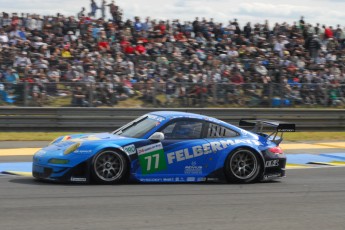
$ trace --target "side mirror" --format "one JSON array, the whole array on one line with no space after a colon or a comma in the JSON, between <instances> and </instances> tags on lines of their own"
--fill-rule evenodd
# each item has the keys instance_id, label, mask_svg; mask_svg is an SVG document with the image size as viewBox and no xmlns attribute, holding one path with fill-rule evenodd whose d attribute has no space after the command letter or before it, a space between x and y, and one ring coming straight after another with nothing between
<instances>
[{"instance_id":1,"label":"side mirror","mask_svg":"<svg viewBox=\"0 0 345 230\"><path fill-rule=\"evenodd\" d=\"M148 138L149 140L160 141L165 139L164 134L165 133L160 132L156 132L153 134Z\"/></svg>"}]
</instances>

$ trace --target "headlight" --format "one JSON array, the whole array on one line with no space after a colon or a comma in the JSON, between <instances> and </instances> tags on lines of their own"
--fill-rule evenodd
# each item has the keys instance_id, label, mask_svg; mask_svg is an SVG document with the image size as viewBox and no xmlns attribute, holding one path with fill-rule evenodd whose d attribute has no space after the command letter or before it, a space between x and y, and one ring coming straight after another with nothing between
<instances>
[{"instance_id":1,"label":"headlight","mask_svg":"<svg viewBox=\"0 0 345 230\"><path fill-rule=\"evenodd\" d=\"M82 143L76 143L74 144L69 147L64 151L64 155L67 155L73 152L79 148L81 144Z\"/></svg>"}]
</instances>

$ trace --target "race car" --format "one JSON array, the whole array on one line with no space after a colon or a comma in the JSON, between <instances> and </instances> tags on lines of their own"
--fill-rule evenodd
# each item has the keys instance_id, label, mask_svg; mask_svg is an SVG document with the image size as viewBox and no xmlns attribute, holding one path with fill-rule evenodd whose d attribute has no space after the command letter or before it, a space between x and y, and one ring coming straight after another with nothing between
<instances>
[{"instance_id":1,"label":"race car","mask_svg":"<svg viewBox=\"0 0 345 230\"><path fill-rule=\"evenodd\" d=\"M33 158L33 176L40 180L63 182L114 184L128 182L166 183L201 182L211 181L216 182L249 183L285 177L286 157L279 145L282 140L283 132L295 132L295 125L270 121L249 119L240 121L240 127L253 128L252 132L211 117L191 113L168 111L159 111L146 114L132 121L111 133L76 134L59 137L46 147L36 152ZM269 134L263 133L263 127L270 127L274 130Z\"/></svg>"}]
</instances>

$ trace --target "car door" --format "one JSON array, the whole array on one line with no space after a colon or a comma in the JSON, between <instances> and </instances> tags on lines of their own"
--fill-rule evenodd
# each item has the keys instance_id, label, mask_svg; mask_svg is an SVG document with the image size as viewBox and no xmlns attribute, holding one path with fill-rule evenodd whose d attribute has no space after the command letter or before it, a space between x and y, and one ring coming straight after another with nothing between
<instances>
[{"instance_id":1,"label":"car door","mask_svg":"<svg viewBox=\"0 0 345 230\"><path fill-rule=\"evenodd\" d=\"M182 177L181 179L185 177L192 177L203 176L205 173L205 157L203 147L209 143L203 138L204 126L205 122L200 119L188 119L175 119L171 121L160 130L164 135L165 139L161 141L166 159L167 168L166 173L168 175L174 175Z\"/></svg>"}]
</instances>

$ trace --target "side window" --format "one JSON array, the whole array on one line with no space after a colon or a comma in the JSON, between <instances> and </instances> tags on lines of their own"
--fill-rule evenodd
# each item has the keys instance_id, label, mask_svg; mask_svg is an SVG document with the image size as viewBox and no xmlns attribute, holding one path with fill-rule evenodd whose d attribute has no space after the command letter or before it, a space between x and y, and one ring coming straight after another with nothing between
<instances>
[{"instance_id":1,"label":"side window","mask_svg":"<svg viewBox=\"0 0 345 230\"><path fill-rule=\"evenodd\" d=\"M161 131L165 135L165 139L197 139L201 137L202 128L203 122L199 121L192 121L180 120L182 121L177 121L170 124Z\"/></svg>"},{"instance_id":2,"label":"side window","mask_svg":"<svg viewBox=\"0 0 345 230\"><path fill-rule=\"evenodd\" d=\"M223 138L235 137L239 135L238 133L230 129L217 124L211 123L210 122L208 127L207 134L207 138L220 138L225 137Z\"/></svg>"}]
</instances>

